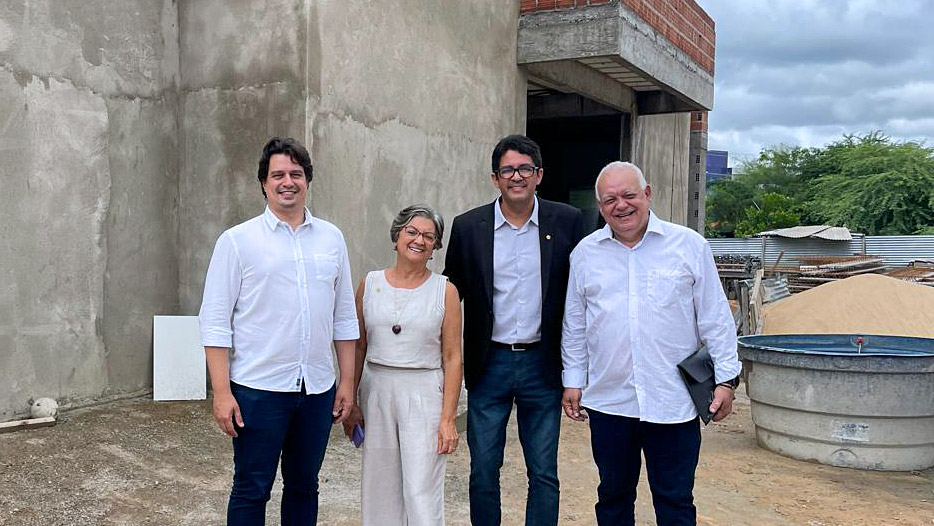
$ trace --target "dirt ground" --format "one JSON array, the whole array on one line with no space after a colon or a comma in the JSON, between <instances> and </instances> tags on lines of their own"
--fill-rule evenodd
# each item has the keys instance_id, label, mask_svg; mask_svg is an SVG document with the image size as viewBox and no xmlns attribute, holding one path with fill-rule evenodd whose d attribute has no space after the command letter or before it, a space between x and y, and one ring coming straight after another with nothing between
<instances>
[{"instance_id":1,"label":"dirt ground","mask_svg":"<svg viewBox=\"0 0 934 526\"><path fill-rule=\"evenodd\" d=\"M132 400L66 413L55 427L0 435L0 525L199 525L222 524L231 475L230 441L215 428L207 402L159 403L146 400ZM725 422L705 429L695 492L700 525L795 525L818 526L845 525L934 525L934 470L906 473L863 472L790 460L756 447L747 398L739 396L736 413ZM561 524L594 525L593 511L597 473L590 454L588 426L564 420L560 448ZM321 525L358 525L360 453L335 428L321 476ZM502 480L504 525L523 524L526 481L513 419ZM447 524L468 524L467 485L469 456L464 442L450 459L446 484ZM639 525L655 524L644 476L636 514ZM268 508L268 524L278 524L279 483Z\"/></svg>"}]
</instances>

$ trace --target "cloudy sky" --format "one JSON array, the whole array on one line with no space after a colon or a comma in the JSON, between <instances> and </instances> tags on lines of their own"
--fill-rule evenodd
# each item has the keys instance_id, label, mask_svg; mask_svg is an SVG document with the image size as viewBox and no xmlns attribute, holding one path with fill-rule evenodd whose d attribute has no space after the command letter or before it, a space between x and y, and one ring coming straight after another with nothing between
<instances>
[{"instance_id":1,"label":"cloudy sky","mask_svg":"<svg viewBox=\"0 0 934 526\"><path fill-rule=\"evenodd\" d=\"M715 108L710 117L708 149L730 150L734 165L757 154L761 148L776 144L819 146L840 138L844 133L866 133L878 129L897 139L925 140L928 146L934 145L934 0L697 0L716 22Z\"/></svg>"}]
</instances>

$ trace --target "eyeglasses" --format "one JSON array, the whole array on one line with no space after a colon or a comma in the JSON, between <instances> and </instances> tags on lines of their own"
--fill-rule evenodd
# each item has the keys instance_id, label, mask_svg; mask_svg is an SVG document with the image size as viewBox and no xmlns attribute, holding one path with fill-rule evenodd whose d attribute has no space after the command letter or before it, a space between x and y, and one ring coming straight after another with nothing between
<instances>
[{"instance_id":1,"label":"eyeglasses","mask_svg":"<svg viewBox=\"0 0 934 526\"><path fill-rule=\"evenodd\" d=\"M496 172L501 179L511 179L517 173L524 179L529 178L536 174L536 173L539 168L532 165L524 164L517 167L509 166L502 166Z\"/></svg>"},{"instance_id":2,"label":"eyeglasses","mask_svg":"<svg viewBox=\"0 0 934 526\"><path fill-rule=\"evenodd\" d=\"M426 243L434 245L437 240L438 236L432 232L422 232L411 226L406 226L403 230L407 235L411 237L416 238L420 235Z\"/></svg>"}]
</instances>

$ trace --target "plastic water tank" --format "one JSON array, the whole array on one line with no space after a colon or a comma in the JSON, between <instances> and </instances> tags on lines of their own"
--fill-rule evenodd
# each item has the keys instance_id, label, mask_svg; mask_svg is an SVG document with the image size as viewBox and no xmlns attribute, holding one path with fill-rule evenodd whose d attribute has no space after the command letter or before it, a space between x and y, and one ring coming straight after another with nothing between
<instances>
[{"instance_id":1,"label":"plastic water tank","mask_svg":"<svg viewBox=\"0 0 934 526\"><path fill-rule=\"evenodd\" d=\"M741 337L739 349L758 443L763 448L793 458L858 469L904 471L934 467L934 339L896 336L844 334L796 334L792 335L756 335Z\"/></svg>"}]
</instances>

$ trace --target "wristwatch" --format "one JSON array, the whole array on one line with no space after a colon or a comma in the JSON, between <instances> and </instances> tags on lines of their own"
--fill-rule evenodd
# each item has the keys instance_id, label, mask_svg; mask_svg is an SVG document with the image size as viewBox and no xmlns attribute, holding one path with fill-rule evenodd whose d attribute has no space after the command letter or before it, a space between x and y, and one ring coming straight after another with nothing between
<instances>
[{"instance_id":1,"label":"wristwatch","mask_svg":"<svg viewBox=\"0 0 934 526\"><path fill-rule=\"evenodd\" d=\"M717 386L724 386L728 387L732 390L736 391L735 390L739 385L739 376L723 382L718 383Z\"/></svg>"}]
</instances>

